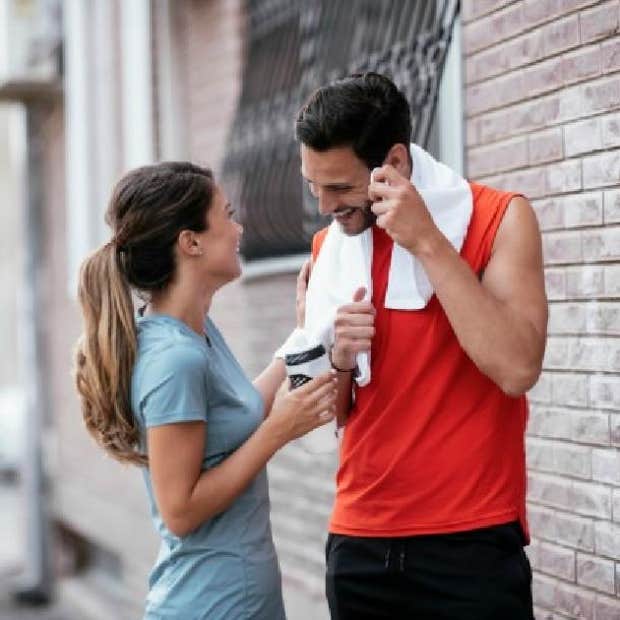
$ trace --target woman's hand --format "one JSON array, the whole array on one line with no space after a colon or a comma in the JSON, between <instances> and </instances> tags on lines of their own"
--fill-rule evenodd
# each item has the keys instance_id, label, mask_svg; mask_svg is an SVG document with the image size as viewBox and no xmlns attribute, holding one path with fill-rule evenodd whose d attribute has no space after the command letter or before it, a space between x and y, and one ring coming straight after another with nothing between
<instances>
[{"instance_id":1,"label":"woman's hand","mask_svg":"<svg viewBox=\"0 0 620 620\"><path fill-rule=\"evenodd\" d=\"M302 436L314 429L333 420L335 416L335 407L337 392L337 377L335 371L331 371L313 379L300 387L286 392L282 396L278 395L269 416L264 423L277 438L282 446L292 440Z\"/></svg>"},{"instance_id":2,"label":"woman's hand","mask_svg":"<svg viewBox=\"0 0 620 620\"><path fill-rule=\"evenodd\" d=\"M296 294L296 326L303 329L305 322L306 298L307 288L311 270L311 260L309 259L304 262L297 277Z\"/></svg>"}]
</instances>

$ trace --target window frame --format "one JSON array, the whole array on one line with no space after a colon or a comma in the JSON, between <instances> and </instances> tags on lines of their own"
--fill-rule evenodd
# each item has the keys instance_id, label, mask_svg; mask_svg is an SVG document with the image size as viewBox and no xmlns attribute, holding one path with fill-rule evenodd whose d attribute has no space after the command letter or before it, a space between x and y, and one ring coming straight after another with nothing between
<instances>
[{"instance_id":1,"label":"window frame","mask_svg":"<svg viewBox=\"0 0 620 620\"><path fill-rule=\"evenodd\" d=\"M463 98L463 68L461 23L460 15L456 15L454 23L451 42L447 52L439 88L436 115L439 149L439 159L460 174L464 174L464 136L465 128ZM258 279L278 275L296 273L310 256L310 252L244 261L241 279L244 283L253 282Z\"/></svg>"}]
</instances>

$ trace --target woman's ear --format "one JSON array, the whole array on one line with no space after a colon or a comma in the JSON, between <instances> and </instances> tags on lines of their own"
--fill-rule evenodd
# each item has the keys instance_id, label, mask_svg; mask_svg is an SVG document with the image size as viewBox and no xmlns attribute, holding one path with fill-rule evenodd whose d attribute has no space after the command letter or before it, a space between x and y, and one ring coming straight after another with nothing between
<instances>
[{"instance_id":1,"label":"woman's ear","mask_svg":"<svg viewBox=\"0 0 620 620\"><path fill-rule=\"evenodd\" d=\"M203 250L201 242L193 231L189 230L182 230L178 237L177 242L180 251L183 255L192 256L199 256L203 255Z\"/></svg>"},{"instance_id":2,"label":"woman's ear","mask_svg":"<svg viewBox=\"0 0 620 620\"><path fill-rule=\"evenodd\" d=\"M396 169L403 177L409 178L411 174L410 155L407 147L404 144L398 143L392 146L388 152L384 161L384 164L390 165Z\"/></svg>"}]
</instances>

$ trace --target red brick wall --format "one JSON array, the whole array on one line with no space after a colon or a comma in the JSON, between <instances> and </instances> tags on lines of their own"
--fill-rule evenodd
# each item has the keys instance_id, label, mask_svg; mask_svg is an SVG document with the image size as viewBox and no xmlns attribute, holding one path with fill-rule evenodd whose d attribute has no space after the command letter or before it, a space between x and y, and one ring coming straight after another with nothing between
<instances>
[{"instance_id":1,"label":"red brick wall","mask_svg":"<svg viewBox=\"0 0 620 620\"><path fill-rule=\"evenodd\" d=\"M466 0L463 4L467 131L467 163L470 176L494 186L525 191L531 199L543 230L547 288L550 304L549 339L542 378L532 393L528 443L529 475L529 510L533 539L529 554L536 572L534 589L538 620L553 618L620 618L620 303L620 1L580 0Z\"/></svg>"}]
</instances>

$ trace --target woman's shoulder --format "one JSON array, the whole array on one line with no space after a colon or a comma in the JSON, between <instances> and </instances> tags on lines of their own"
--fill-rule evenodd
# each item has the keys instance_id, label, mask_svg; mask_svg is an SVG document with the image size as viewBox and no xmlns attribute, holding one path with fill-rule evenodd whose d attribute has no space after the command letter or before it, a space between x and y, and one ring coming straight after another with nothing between
<instances>
[{"instance_id":1,"label":"woman's shoulder","mask_svg":"<svg viewBox=\"0 0 620 620\"><path fill-rule=\"evenodd\" d=\"M189 328L178 325L172 321L162 321L160 317L144 317L137 321L138 337L138 344L135 368L135 373L141 375L148 374L157 377L167 376L172 373L196 372L207 372L209 364L208 347L204 346L199 336L190 332Z\"/></svg>"}]
</instances>

